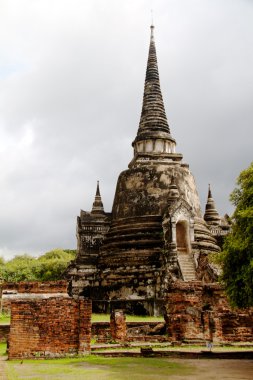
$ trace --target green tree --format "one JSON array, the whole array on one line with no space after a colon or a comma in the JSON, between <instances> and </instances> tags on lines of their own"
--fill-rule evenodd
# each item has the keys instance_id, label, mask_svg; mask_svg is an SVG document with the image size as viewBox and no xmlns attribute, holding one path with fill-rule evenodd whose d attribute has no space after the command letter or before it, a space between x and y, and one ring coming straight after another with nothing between
<instances>
[{"instance_id":1,"label":"green tree","mask_svg":"<svg viewBox=\"0 0 253 380\"><path fill-rule=\"evenodd\" d=\"M74 259L76 251L74 250L70 250L54 249L37 258L25 254L17 256L10 260L5 262L2 260L0 260L0 279L4 281L12 282L29 281L52 281L61 279L63 273L67 267L69 262Z\"/></svg>"},{"instance_id":2,"label":"green tree","mask_svg":"<svg viewBox=\"0 0 253 380\"><path fill-rule=\"evenodd\" d=\"M72 250L67 250L55 249L48 252L38 258L37 274L36 274L39 281L52 281L61 279L63 273L67 267L70 261L74 259L76 251Z\"/></svg>"},{"instance_id":3,"label":"green tree","mask_svg":"<svg viewBox=\"0 0 253 380\"><path fill-rule=\"evenodd\" d=\"M0 258L0 285L3 280L3 278L2 274L5 263L4 259L1 257ZM1 307L1 286L0 288L0 309ZM0 312L1 314L1 309Z\"/></svg>"},{"instance_id":4,"label":"green tree","mask_svg":"<svg viewBox=\"0 0 253 380\"><path fill-rule=\"evenodd\" d=\"M0 277L5 281L12 282L27 281L31 281L36 280L36 276L35 273L34 268L36 265L36 259L26 254L22 255L16 256L14 258L8 261L3 265L0 268Z\"/></svg>"},{"instance_id":5,"label":"green tree","mask_svg":"<svg viewBox=\"0 0 253 380\"><path fill-rule=\"evenodd\" d=\"M232 305L244 308L245 307L253 306L253 161L250 166L245 170L241 172L237 180L238 187L235 188L230 197L231 200L235 207L233 218L232 230L225 240L222 256L222 262L223 270L222 281L224 282L226 291Z\"/></svg>"}]
</instances>

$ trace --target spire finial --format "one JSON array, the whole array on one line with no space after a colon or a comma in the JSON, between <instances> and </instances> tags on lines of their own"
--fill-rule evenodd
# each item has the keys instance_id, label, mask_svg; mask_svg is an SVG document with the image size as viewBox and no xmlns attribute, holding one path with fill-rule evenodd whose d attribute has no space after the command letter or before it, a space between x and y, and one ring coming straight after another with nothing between
<instances>
[{"instance_id":1,"label":"spire finial","mask_svg":"<svg viewBox=\"0 0 253 380\"><path fill-rule=\"evenodd\" d=\"M154 38L154 30L155 26L154 28L153 15L153 9L151 9L151 27L150 25L151 33L151 40L155 39Z\"/></svg>"},{"instance_id":2,"label":"spire finial","mask_svg":"<svg viewBox=\"0 0 253 380\"><path fill-rule=\"evenodd\" d=\"M92 209L91 213L94 214L98 214L100 215L104 213L104 210L102 201L100 193L99 185L99 181L97 181L97 185L95 199L93 203Z\"/></svg>"},{"instance_id":3,"label":"spire finial","mask_svg":"<svg viewBox=\"0 0 253 380\"><path fill-rule=\"evenodd\" d=\"M99 181L98 179L97 183L96 196L100 196L99 182Z\"/></svg>"}]
</instances>

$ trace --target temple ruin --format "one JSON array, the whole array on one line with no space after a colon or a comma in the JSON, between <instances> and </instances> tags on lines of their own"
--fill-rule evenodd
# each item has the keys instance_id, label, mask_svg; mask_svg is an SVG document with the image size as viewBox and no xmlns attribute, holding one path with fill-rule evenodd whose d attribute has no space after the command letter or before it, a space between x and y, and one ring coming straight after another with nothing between
<instances>
[{"instance_id":1,"label":"temple ruin","mask_svg":"<svg viewBox=\"0 0 253 380\"><path fill-rule=\"evenodd\" d=\"M168 287L178 281L200 281L204 283L217 282L217 269L208 261L208 254L220 251L220 237L227 233L229 226L227 221L219 216L209 189L206 211L203 218L199 198L194 178L183 158L182 154L176 152L176 142L171 134L166 115L160 84L154 36L154 28L152 24L141 115L137 134L132 144L134 153L128 168L119 175L111 214L104 211L98 184L94 203L91 212L82 211L77 220L77 231L78 249L76 260L71 263L66 274L70 282L70 293L74 296L83 296L90 297L99 310L105 311L108 305L112 303L133 312L156 314L160 312Z\"/></svg>"},{"instance_id":2,"label":"temple ruin","mask_svg":"<svg viewBox=\"0 0 253 380\"><path fill-rule=\"evenodd\" d=\"M183 155L176 152L176 142L171 134L165 111L160 85L154 37L154 26L152 25L141 116L137 134L132 144L134 153L128 168L119 175L111 214L105 213L98 184L91 212L81 210L77 220L77 255L64 273L69 285L67 295L67 282L43 284L27 283L17 285L5 284L2 289L4 306L11 309L11 325L0 330L0 339L5 340L9 334L9 359L57 357L89 354L91 349L91 336L99 342L109 342L113 340L122 343L135 341L178 342L213 342L221 344L229 342L253 342L253 309L231 309L221 285L217 282L219 269L214 266L208 256L219 252L223 242L223 237L230 231L229 218L219 216L209 187L205 212L203 217L194 178L189 169L189 165L183 162ZM123 312L144 315L164 315L164 323L127 323ZM111 312L110 323L91 323L92 311ZM143 347L143 355L148 353Z\"/></svg>"}]
</instances>

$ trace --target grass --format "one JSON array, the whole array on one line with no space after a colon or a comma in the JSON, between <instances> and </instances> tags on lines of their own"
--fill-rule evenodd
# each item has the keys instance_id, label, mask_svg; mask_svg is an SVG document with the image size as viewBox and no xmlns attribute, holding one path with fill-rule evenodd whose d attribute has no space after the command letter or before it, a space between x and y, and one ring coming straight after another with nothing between
<instances>
[{"instance_id":1,"label":"grass","mask_svg":"<svg viewBox=\"0 0 253 380\"><path fill-rule=\"evenodd\" d=\"M6 351L7 347L7 344L5 343L0 342L0 356L2 356L7 355Z\"/></svg>"},{"instance_id":2,"label":"grass","mask_svg":"<svg viewBox=\"0 0 253 380\"><path fill-rule=\"evenodd\" d=\"M10 315L4 314L0 314L0 324L9 324L10 322Z\"/></svg>"},{"instance_id":3,"label":"grass","mask_svg":"<svg viewBox=\"0 0 253 380\"><path fill-rule=\"evenodd\" d=\"M161 316L157 317L151 316L142 316L130 315L126 315L126 321L129 322L159 322L164 321L164 318ZM93 313L92 316L92 322L110 322L110 314L97 314Z\"/></svg>"},{"instance_id":4,"label":"grass","mask_svg":"<svg viewBox=\"0 0 253 380\"><path fill-rule=\"evenodd\" d=\"M131 377L137 380L157 380L168 379L170 375L185 376L194 373L194 367L180 363L176 363L168 359L154 358L105 358L92 355L88 357L76 359L63 359L38 361L32 360L25 360L21 365L21 361L10 361L6 363L8 380L23 380L27 379L34 380L44 380L48 379L61 380L80 380L85 378L85 380L127 380Z\"/></svg>"},{"instance_id":5,"label":"grass","mask_svg":"<svg viewBox=\"0 0 253 380\"><path fill-rule=\"evenodd\" d=\"M129 322L160 322L164 322L164 318L161 316L157 317L151 316L142 316L130 315L126 315L126 321Z\"/></svg>"},{"instance_id":6,"label":"grass","mask_svg":"<svg viewBox=\"0 0 253 380\"><path fill-rule=\"evenodd\" d=\"M84 380L129 380L131 377L136 380L160 380L172 378L178 378L185 379L189 377L194 379L198 369L198 360L189 362L168 358L145 358L123 357L117 358L97 356L93 354L92 355L80 358L49 359L39 360L7 361L5 364L8 380ZM4 354L6 349L6 344L0 343L0 356ZM198 346L190 346L192 349L203 348ZM178 346L173 349L179 349ZM226 348L231 349L231 347Z\"/></svg>"},{"instance_id":7,"label":"grass","mask_svg":"<svg viewBox=\"0 0 253 380\"><path fill-rule=\"evenodd\" d=\"M160 322L165 320L162 316L157 317L151 316L142 316L126 315L126 321L129 322ZM110 322L110 314L97 314L93 313L92 316L92 322ZM10 322L10 316L5 314L0 314L0 324L9 324Z\"/></svg>"}]
</instances>

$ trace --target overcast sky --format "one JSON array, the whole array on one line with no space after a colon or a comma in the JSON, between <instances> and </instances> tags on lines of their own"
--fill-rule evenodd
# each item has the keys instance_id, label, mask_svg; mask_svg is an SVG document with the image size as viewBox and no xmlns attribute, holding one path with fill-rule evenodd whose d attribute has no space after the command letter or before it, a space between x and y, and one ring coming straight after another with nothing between
<instances>
[{"instance_id":1,"label":"overcast sky","mask_svg":"<svg viewBox=\"0 0 253 380\"><path fill-rule=\"evenodd\" d=\"M131 144L136 135L141 109L150 31L151 15L150 8L154 10L155 36L162 92L172 136L177 140L177 152L182 153L196 180L203 210L205 205L208 184L210 182L217 208L221 215L232 212L229 195L241 170L247 168L252 160L253 106L253 0L18 0L0 0L0 254L7 259L19 253L39 254L54 248L76 248L76 217L81 209L90 211L95 194L96 180L100 180L101 193L106 211L111 210L118 173L127 168L133 154Z\"/></svg>"}]
</instances>

